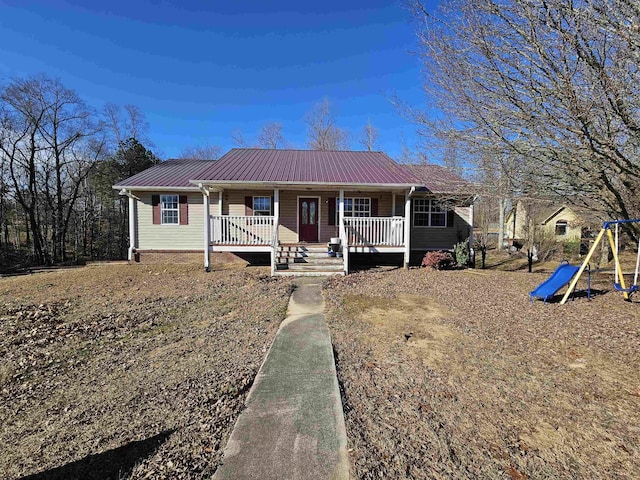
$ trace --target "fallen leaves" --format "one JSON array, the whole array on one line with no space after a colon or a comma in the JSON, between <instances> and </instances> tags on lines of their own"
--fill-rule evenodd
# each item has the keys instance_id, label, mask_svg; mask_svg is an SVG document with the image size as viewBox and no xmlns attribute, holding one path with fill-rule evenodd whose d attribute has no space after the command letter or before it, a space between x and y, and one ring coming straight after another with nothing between
<instances>
[{"instance_id":1,"label":"fallen leaves","mask_svg":"<svg viewBox=\"0 0 640 480\"><path fill-rule=\"evenodd\" d=\"M432 272L413 270L371 271L329 280L326 287L327 316L335 350L344 406L354 479L385 478L507 478L518 480L533 478L631 478L640 467L639 411L640 318L635 307L613 294L599 295L589 301L580 298L565 306L529 302L528 294L546 275L488 271L476 276L460 272Z\"/></svg>"},{"instance_id":2,"label":"fallen leaves","mask_svg":"<svg viewBox=\"0 0 640 480\"><path fill-rule=\"evenodd\" d=\"M161 444L124 469L118 478L161 478L182 479L210 477L215 470L225 444L268 346L285 314L290 291L289 279L273 279L260 269L214 271L208 274L190 266L148 267L123 265L95 267L5 279L0 284L0 407L0 441L5 446L0 461L0 478L16 478L58 466L75 465L74 478L90 478L91 463L82 460L95 458L166 431L172 431Z\"/></svg>"}]
</instances>

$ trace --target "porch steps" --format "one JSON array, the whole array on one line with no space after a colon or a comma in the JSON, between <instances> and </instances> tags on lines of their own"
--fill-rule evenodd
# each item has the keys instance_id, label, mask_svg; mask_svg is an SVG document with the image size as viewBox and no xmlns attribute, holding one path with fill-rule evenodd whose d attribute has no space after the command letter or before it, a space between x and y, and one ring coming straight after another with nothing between
<instances>
[{"instance_id":1,"label":"porch steps","mask_svg":"<svg viewBox=\"0 0 640 480\"><path fill-rule=\"evenodd\" d=\"M344 263L343 258L329 256L327 252L327 246L324 244L294 244L290 245L280 245L276 253L276 275L318 276L333 275L340 275L344 273Z\"/></svg>"}]
</instances>

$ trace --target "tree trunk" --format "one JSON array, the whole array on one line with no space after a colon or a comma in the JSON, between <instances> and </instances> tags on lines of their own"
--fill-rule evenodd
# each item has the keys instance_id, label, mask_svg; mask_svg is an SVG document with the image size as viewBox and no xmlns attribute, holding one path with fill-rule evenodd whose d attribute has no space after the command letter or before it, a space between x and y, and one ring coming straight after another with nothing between
<instances>
[{"instance_id":1,"label":"tree trunk","mask_svg":"<svg viewBox=\"0 0 640 480\"><path fill-rule=\"evenodd\" d=\"M505 221L504 214L506 201L504 198L500 198L499 203L499 224L498 243L497 248L499 251L503 249L505 236Z\"/></svg>"}]
</instances>

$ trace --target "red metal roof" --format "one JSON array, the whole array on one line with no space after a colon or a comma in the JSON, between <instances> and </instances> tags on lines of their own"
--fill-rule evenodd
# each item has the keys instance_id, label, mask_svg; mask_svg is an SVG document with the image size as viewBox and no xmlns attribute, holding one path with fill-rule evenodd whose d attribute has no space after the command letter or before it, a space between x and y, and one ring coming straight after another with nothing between
<instances>
[{"instance_id":1,"label":"red metal roof","mask_svg":"<svg viewBox=\"0 0 640 480\"><path fill-rule=\"evenodd\" d=\"M244 149L232 149L215 163L213 163L193 180L225 182L270 183L324 183L347 184L412 184L412 176L385 154L381 152L355 151L331 151Z\"/></svg>"},{"instance_id":2,"label":"red metal roof","mask_svg":"<svg viewBox=\"0 0 640 480\"><path fill-rule=\"evenodd\" d=\"M212 160L203 160L177 159L162 162L120 182L115 187L196 187L188 181L190 180L199 177L203 171L216 162Z\"/></svg>"},{"instance_id":3,"label":"red metal roof","mask_svg":"<svg viewBox=\"0 0 640 480\"><path fill-rule=\"evenodd\" d=\"M330 151L251 149L233 149L218 160L192 160L182 159L165 161L118 183L114 188L157 187L183 187L197 188L190 181L197 180L209 183L241 182L250 183L290 183L294 184L311 183L390 185L422 186L434 193L465 193L471 191L471 184L445 168L437 165L400 165L381 152L355 151Z\"/></svg>"},{"instance_id":4,"label":"red metal roof","mask_svg":"<svg viewBox=\"0 0 640 480\"><path fill-rule=\"evenodd\" d=\"M473 190L473 185L458 175L444 167L432 164L425 165L405 165L403 166L413 177L415 184L423 186L432 193L451 194L470 194Z\"/></svg>"}]
</instances>

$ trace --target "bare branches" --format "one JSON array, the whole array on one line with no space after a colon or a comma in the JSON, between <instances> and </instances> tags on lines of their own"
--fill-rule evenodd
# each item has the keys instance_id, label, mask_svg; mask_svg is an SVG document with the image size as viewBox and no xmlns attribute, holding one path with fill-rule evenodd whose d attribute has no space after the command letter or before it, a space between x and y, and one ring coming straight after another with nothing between
<instances>
[{"instance_id":1,"label":"bare branches","mask_svg":"<svg viewBox=\"0 0 640 480\"><path fill-rule=\"evenodd\" d=\"M183 149L178 158L184 159L207 160L216 160L221 157L222 151L222 147L215 145L202 145L200 146L188 146Z\"/></svg>"},{"instance_id":2,"label":"bare branches","mask_svg":"<svg viewBox=\"0 0 640 480\"><path fill-rule=\"evenodd\" d=\"M262 148L271 149L278 149L289 148L282 132L282 124L279 122L272 122L263 126L260 131L257 138L258 145Z\"/></svg>"},{"instance_id":3,"label":"bare branches","mask_svg":"<svg viewBox=\"0 0 640 480\"><path fill-rule=\"evenodd\" d=\"M59 80L41 75L24 79L16 79L2 89L0 95L2 118L0 125L0 152L12 184L11 192L16 202L24 212L27 231L30 235L35 259L40 263L47 263L53 260L65 260L67 235L72 212L80 194L80 187L97 161L104 158L104 143L99 125L94 121L94 115L75 92L64 87Z\"/></svg>"},{"instance_id":4,"label":"bare branches","mask_svg":"<svg viewBox=\"0 0 640 480\"><path fill-rule=\"evenodd\" d=\"M245 139L243 134L241 130L236 130L231 133L231 135L232 141L236 147L241 148L250 148L250 146L246 140Z\"/></svg>"},{"instance_id":5,"label":"bare branches","mask_svg":"<svg viewBox=\"0 0 640 480\"><path fill-rule=\"evenodd\" d=\"M640 145L640 36L637 28L638 6L625 0L606 2L572 2L568 0L533 2L526 0L449 0L435 17L429 15L419 0L411 2L419 40L419 54L425 74L424 88L429 106L437 108L441 114L435 121L426 112L411 112L424 135L439 138L445 146L453 138L477 158L482 153L496 159L495 167L508 171L515 192L527 194L561 195L571 201L583 201L585 197L613 216L640 214L633 202L640 192L640 164L638 157ZM503 168L505 161L518 168Z\"/></svg>"},{"instance_id":6,"label":"bare branches","mask_svg":"<svg viewBox=\"0 0 640 480\"><path fill-rule=\"evenodd\" d=\"M344 130L336 126L335 118L332 113L328 99L324 99L323 101L315 105L312 110L308 113L305 119L307 126L307 146L314 150L348 150L350 147L350 141L349 134Z\"/></svg>"},{"instance_id":7,"label":"bare branches","mask_svg":"<svg viewBox=\"0 0 640 480\"><path fill-rule=\"evenodd\" d=\"M373 151L377 149L377 142L379 135L378 129L374 126L372 124L369 118L364 128L360 139L360 143L364 146L367 151Z\"/></svg>"},{"instance_id":8,"label":"bare branches","mask_svg":"<svg viewBox=\"0 0 640 480\"><path fill-rule=\"evenodd\" d=\"M111 148L115 151L119 145L131 138L147 144L151 143L147 137L149 125L143 112L136 106L128 104L122 107L112 103L106 103L103 108L103 115L107 130L111 140Z\"/></svg>"}]
</instances>

